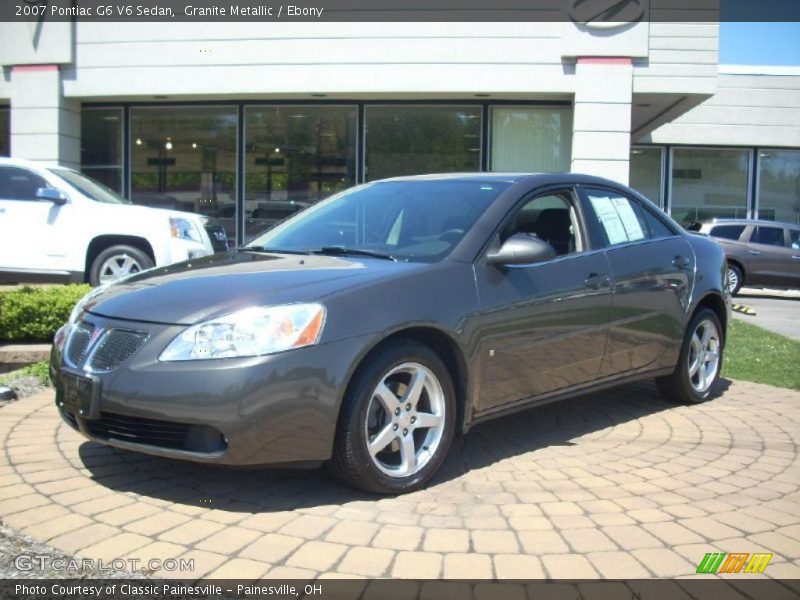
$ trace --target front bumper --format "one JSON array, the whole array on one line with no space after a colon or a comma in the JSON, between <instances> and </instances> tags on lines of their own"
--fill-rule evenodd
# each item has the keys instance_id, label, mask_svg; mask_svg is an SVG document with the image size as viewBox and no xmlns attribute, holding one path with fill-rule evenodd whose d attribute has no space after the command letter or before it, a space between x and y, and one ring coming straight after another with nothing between
<instances>
[{"instance_id":1,"label":"front bumper","mask_svg":"<svg viewBox=\"0 0 800 600\"><path fill-rule=\"evenodd\" d=\"M354 366L365 349L376 341L371 335L261 357L173 362L158 362L159 353L185 327L115 320L84 313L81 319L99 331L114 329L136 330L147 334L147 340L135 354L109 372L93 372L82 364L72 364L67 357L70 340L61 346L54 344L50 362L50 375L57 389L57 403L64 398L64 388L73 381L68 374L89 376L98 386L96 407L82 415L68 403L57 408L65 421L92 441L160 456L231 465L259 465L322 461L330 459L340 403ZM93 352L90 344L86 356Z\"/></svg>"},{"instance_id":2,"label":"front bumper","mask_svg":"<svg viewBox=\"0 0 800 600\"><path fill-rule=\"evenodd\" d=\"M167 248L168 254L161 262L157 261L157 266L161 266L194 259L213 254L214 250L210 242L207 243L175 238L170 238L169 243Z\"/></svg>"}]
</instances>

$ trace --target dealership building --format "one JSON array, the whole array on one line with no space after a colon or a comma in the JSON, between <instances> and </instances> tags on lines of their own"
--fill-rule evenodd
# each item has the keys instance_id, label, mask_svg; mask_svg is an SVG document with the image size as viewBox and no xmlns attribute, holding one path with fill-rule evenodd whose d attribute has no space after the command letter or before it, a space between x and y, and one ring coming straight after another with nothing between
<instances>
[{"instance_id":1,"label":"dealership building","mask_svg":"<svg viewBox=\"0 0 800 600\"><path fill-rule=\"evenodd\" d=\"M138 203L186 210L217 217L240 243L285 215L356 183L410 173L473 171L585 172L632 184L684 224L715 217L752 217L800 223L800 68L718 65L719 25L712 22L687 23L643 22L612 27L563 22L469 23L207 23L163 22L145 23L57 22L45 20L37 23L0 23L0 154L75 167Z\"/></svg>"}]
</instances>

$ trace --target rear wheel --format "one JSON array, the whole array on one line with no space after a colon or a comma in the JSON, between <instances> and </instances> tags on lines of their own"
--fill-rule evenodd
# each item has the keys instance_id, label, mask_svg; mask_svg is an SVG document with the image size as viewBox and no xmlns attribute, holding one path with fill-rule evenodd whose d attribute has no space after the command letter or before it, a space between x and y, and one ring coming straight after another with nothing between
<instances>
[{"instance_id":1,"label":"rear wheel","mask_svg":"<svg viewBox=\"0 0 800 600\"><path fill-rule=\"evenodd\" d=\"M707 400L711 395L720 374L724 344L721 324L716 314L711 309L703 308L696 313L687 329L676 370L673 374L656 380L660 391L670 400L681 403L698 403Z\"/></svg>"},{"instance_id":2,"label":"rear wheel","mask_svg":"<svg viewBox=\"0 0 800 600\"><path fill-rule=\"evenodd\" d=\"M344 401L339 421L330 468L335 475L347 483L368 492L389 494L409 492L424 485L440 467L451 444L455 428L455 392L449 372L439 357L426 346L410 341L379 349L358 372Z\"/></svg>"},{"instance_id":3,"label":"rear wheel","mask_svg":"<svg viewBox=\"0 0 800 600\"><path fill-rule=\"evenodd\" d=\"M729 264L727 272L727 288L730 294L734 296L737 295L743 283L743 275L741 269L735 265Z\"/></svg>"},{"instance_id":4,"label":"rear wheel","mask_svg":"<svg viewBox=\"0 0 800 600\"><path fill-rule=\"evenodd\" d=\"M91 265L89 281L92 286L109 283L150 268L154 266L152 259L140 249L127 245L116 245L105 249L97 255Z\"/></svg>"}]
</instances>

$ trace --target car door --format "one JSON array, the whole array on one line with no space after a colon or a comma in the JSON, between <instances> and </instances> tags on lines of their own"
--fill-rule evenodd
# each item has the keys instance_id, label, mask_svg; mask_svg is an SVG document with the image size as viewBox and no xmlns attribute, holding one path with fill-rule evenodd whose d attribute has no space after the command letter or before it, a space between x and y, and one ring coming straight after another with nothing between
<instances>
[{"instance_id":1,"label":"car door","mask_svg":"<svg viewBox=\"0 0 800 600\"><path fill-rule=\"evenodd\" d=\"M535 235L550 243L556 250L557 258L536 264L503 266L487 264L484 256L474 266L480 305L482 373L478 412L490 411L531 397L545 395L582 384L597 378L607 337L605 321L610 304L610 269L604 254L589 247L580 207L574 188L562 188L540 193L519 203L490 243L489 249L498 248L509 236L520 232Z\"/></svg>"},{"instance_id":2,"label":"car door","mask_svg":"<svg viewBox=\"0 0 800 600\"><path fill-rule=\"evenodd\" d=\"M778 225L759 225L753 225L747 248L749 277L747 279L749 284L784 287L788 284L788 280L793 267L793 254L798 253L790 248L786 235L785 228Z\"/></svg>"},{"instance_id":3,"label":"car door","mask_svg":"<svg viewBox=\"0 0 800 600\"><path fill-rule=\"evenodd\" d=\"M614 281L608 342L600 373L601 378L635 372L674 366L683 339L685 314L689 306L694 275L695 257L688 240L654 210L637 199L616 188L586 187L581 189L587 212L593 212L600 225L597 234L601 239Z\"/></svg>"},{"instance_id":4,"label":"car door","mask_svg":"<svg viewBox=\"0 0 800 600\"><path fill-rule=\"evenodd\" d=\"M52 219L60 207L48 201L36 200L37 189L49 186L44 178L29 169L7 165L0 165L0 241L0 269L9 270L42 270L48 267L45 249L47 242L46 230L48 221Z\"/></svg>"}]
</instances>

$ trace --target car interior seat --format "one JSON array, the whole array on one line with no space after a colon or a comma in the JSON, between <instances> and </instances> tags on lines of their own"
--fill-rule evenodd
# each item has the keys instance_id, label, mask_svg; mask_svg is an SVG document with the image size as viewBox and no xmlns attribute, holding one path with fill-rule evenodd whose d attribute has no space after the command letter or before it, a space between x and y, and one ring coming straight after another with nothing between
<instances>
[{"instance_id":1,"label":"car interior seat","mask_svg":"<svg viewBox=\"0 0 800 600\"><path fill-rule=\"evenodd\" d=\"M557 255L565 255L575 250L574 236L572 230L572 225L568 209L552 208L548 208L541 211L537 219L530 228L529 232L535 234L541 239L546 241L552 245L556 251Z\"/></svg>"}]
</instances>

